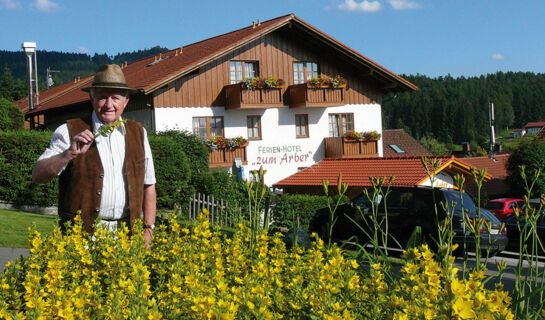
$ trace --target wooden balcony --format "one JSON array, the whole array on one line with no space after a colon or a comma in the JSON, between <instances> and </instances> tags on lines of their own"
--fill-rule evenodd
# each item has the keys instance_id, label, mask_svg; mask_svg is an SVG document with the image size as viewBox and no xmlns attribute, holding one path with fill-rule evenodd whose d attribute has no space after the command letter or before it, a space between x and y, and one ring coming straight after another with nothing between
<instances>
[{"instance_id":1,"label":"wooden balcony","mask_svg":"<svg viewBox=\"0 0 545 320\"><path fill-rule=\"evenodd\" d=\"M245 166L247 164L246 147L240 147L232 149L218 149L213 151L209 151L209 168L226 167L231 167L233 164L235 158L240 158Z\"/></svg>"},{"instance_id":2,"label":"wooden balcony","mask_svg":"<svg viewBox=\"0 0 545 320\"><path fill-rule=\"evenodd\" d=\"M245 89L241 84L225 85L226 105L226 109L244 109L267 108L275 108L283 106L282 97L282 88L269 88Z\"/></svg>"},{"instance_id":3,"label":"wooden balcony","mask_svg":"<svg viewBox=\"0 0 545 320\"><path fill-rule=\"evenodd\" d=\"M378 157L377 140L366 140L348 139L341 137L332 137L328 138L324 138L325 150L325 158L363 158Z\"/></svg>"},{"instance_id":4,"label":"wooden balcony","mask_svg":"<svg viewBox=\"0 0 545 320\"><path fill-rule=\"evenodd\" d=\"M314 87L310 86L306 83L302 84L292 85L288 87L289 93L289 104L291 108L306 107L324 107L339 106L344 104L344 98L345 88L319 87Z\"/></svg>"}]
</instances>

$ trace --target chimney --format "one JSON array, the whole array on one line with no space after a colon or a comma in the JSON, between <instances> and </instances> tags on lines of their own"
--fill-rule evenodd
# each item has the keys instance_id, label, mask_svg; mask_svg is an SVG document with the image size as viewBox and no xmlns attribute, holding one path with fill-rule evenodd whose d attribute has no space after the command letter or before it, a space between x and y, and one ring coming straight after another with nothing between
<instances>
[{"instance_id":1,"label":"chimney","mask_svg":"<svg viewBox=\"0 0 545 320\"><path fill-rule=\"evenodd\" d=\"M257 26L260 26L261 24L260 19L257 19Z\"/></svg>"},{"instance_id":2,"label":"chimney","mask_svg":"<svg viewBox=\"0 0 545 320\"><path fill-rule=\"evenodd\" d=\"M255 21L252 21L252 28L255 28L256 26L256 25Z\"/></svg>"},{"instance_id":3,"label":"chimney","mask_svg":"<svg viewBox=\"0 0 545 320\"><path fill-rule=\"evenodd\" d=\"M27 57L28 75L29 83L28 90L29 100L28 106L29 110L34 110L35 106L39 104L38 77L37 67L36 48L36 42L23 42L22 47ZM35 86L36 103L34 105L34 98L33 87Z\"/></svg>"}]
</instances>

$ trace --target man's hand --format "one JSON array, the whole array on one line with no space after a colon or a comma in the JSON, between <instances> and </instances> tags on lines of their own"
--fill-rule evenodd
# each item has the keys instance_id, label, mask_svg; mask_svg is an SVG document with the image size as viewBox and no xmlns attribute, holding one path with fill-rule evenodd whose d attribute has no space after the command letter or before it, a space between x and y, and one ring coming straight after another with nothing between
<instances>
[{"instance_id":1,"label":"man's hand","mask_svg":"<svg viewBox=\"0 0 545 320\"><path fill-rule=\"evenodd\" d=\"M86 153L89 150L90 146L94 139L91 131L86 129L73 137L70 146L69 151L72 157L72 159L78 156L78 155Z\"/></svg>"},{"instance_id":2,"label":"man's hand","mask_svg":"<svg viewBox=\"0 0 545 320\"><path fill-rule=\"evenodd\" d=\"M61 153L52 157L38 161L35 166L32 173L32 181L36 183L46 183L53 179L69 162L78 156L87 152L88 151L93 140L93 135L90 130L85 130L74 136L68 149Z\"/></svg>"},{"instance_id":3,"label":"man's hand","mask_svg":"<svg viewBox=\"0 0 545 320\"><path fill-rule=\"evenodd\" d=\"M151 242L153 235L153 229L149 228L144 228L143 235L145 241L146 247L146 248L150 248L151 244Z\"/></svg>"}]
</instances>

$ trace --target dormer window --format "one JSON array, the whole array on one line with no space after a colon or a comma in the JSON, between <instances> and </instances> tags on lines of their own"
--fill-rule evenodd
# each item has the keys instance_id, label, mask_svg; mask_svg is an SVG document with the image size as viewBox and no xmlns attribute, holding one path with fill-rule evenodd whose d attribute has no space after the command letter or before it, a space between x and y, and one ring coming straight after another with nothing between
<instances>
[{"instance_id":1,"label":"dormer window","mask_svg":"<svg viewBox=\"0 0 545 320\"><path fill-rule=\"evenodd\" d=\"M314 62L293 62L294 78L294 83L299 84L304 83L308 81L312 78L318 76L318 64Z\"/></svg>"},{"instance_id":2,"label":"dormer window","mask_svg":"<svg viewBox=\"0 0 545 320\"><path fill-rule=\"evenodd\" d=\"M390 144L389 147L393 149L396 153L405 153L405 149L404 151L402 148L395 144Z\"/></svg>"},{"instance_id":3,"label":"dormer window","mask_svg":"<svg viewBox=\"0 0 545 320\"><path fill-rule=\"evenodd\" d=\"M258 74L258 61L230 61L230 83L235 84L243 81L243 79L256 77Z\"/></svg>"}]
</instances>

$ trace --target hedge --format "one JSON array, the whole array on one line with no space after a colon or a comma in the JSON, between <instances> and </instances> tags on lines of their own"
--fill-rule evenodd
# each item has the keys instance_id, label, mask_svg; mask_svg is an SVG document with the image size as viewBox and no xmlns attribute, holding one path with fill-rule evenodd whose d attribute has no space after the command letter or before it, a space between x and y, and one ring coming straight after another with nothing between
<instances>
[{"instance_id":1,"label":"hedge","mask_svg":"<svg viewBox=\"0 0 545 320\"><path fill-rule=\"evenodd\" d=\"M168 130L157 133L156 135L160 137L168 137L177 142L179 146L184 152L187 155L191 172L195 173L208 172L209 168L209 153L207 148L201 139L197 136L187 131Z\"/></svg>"},{"instance_id":2,"label":"hedge","mask_svg":"<svg viewBox=\"0 0 545 320\"><path fill-rule=\"evenodd\" d=\"M326 207L328 204L328 196L304 195L292 195L286 194L278 197L274 200L274 207L272 210L272 214L273 224L278 227L284 227L289 228L293 227L294 217L299 217L299 227L302 229L308 230L308 225L315 211L320 208Z\"/></svg>"},{"instance_id":3,"label":"hedge","mask_svg":"<svg viewBox=\"0 0 545 320\"><path fill-rule=\"evenodd\" d=\"M191 174L189 162L188 158L177 141L167 136L163 136L149 135L149 140L152 151L154 162L156 178L157 204L157 208L164 208L173 209L176 205L180 205L187 202L192 194L192 189L189 185Z\"/></svg>"},{"instance_id":4,"label":"hedge","mask_svg":"<svg viewBox=\"0 0 545 320\"><path fill-rule=\"evenodd\" d=\"M31 178L32 170L37 159L49 144L52 133L48 131L29 131L22 130L18 131L0 131L0 199L20 205L26 204L31 205L35 204L45 206L56 205L58 193L58 183L56 179L46 184L36 184L31 182Z\"/></svg>"},{"instance_id":5,"label":"hedge","mask_svg":"<svg viewBox=\"0 0 545 320\"><path fill-rule=\"evenodd\" d=\"M32 205L49 206L57 204L58 190L58 178L46 184L36 184L31 182L32 171L36 161L49 144L53 132L47 131L19 130L21 131L0 131L0 200L22 205ZM197 150L205 148L204 144L198 145L193 137L182 138L171 135L159 135L149 134L150 145L154 159L157 183L157 203L159 209L173 209L177 203L186 203L196 189L190 184L191 172L192 171L190 164L202 171L203 158ZM185 152L189 153L194 158L191 162ZM204 159L206 167L208 166L208 157Z\"/></svg>"}]
</instances>

